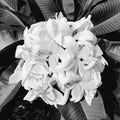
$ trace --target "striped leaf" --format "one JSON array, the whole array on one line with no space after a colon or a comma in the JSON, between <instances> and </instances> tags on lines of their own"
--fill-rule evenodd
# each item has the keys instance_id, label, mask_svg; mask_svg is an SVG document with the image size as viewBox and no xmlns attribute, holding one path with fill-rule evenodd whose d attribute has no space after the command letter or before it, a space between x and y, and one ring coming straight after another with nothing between
<instances>
[{"instance_id":1,"label":"striped leaf","mask_svg":"<svg viewBox=\"0 0 120 120\"><path fill-rule=\"evenodd\" d=\"M107 34L118 30L120 29L120 20L119 22L120 16L120 0L108 0L105 2L100 4L93 9L90 13L92 16L92 22L93 22L95 26L92 30L92 31L96 36L99 35Z\"/></svg>"},{"instance_id":2,"label":"striped leaf","mask_svg":"<svg viewBox=\"0 0 120 120\"><path fill-rule=\"evenodd\" d=\"M21 20L25 26L29 26L33 23L34 19L29 6L28 2L25 0L20 0L22 1L16 0L2 0L3 6L4 4L4 9L8 10L9 11Z\"/></svg>"},{"instance_id":3,"label":"striped leaf","mask_svg":"<svg viewBox=\"0 0 120 120\"><path fill-rule=\"evenodd\" d=\"M17 65L18 61L17 62L14 56L16 47L19 44L23 44L23 41L18 41L16 42L12 44L11 44L0 51L0 59L1 57L0 62L0 110L2 109L4 105L5 105L12 99L19 89L21 85L20 83L10 85L9 83L8 85L8 81L10 76L14 71L14 70Z\"/></svg>"},{"instance_id":4,"label":"striped leaf","mask_svg":"<svg viewBox=\"0 0 120 120\"><path fill-rule=\"evenodd\" d=\"M54 18L56 13L58 12L57 6L55 4L53 0L35 0L42 12L44 17L46 20L50 18Z\"/></svg>"},{"instance_id":5,"label":"striped leaf","mask_svg":"<svg viewBox=\"0 0 120 120\"><path fill-rule=\"evenodd\" d=\"M95 97L92 102L91 106L88 105L85 100L82 101L77 103L69 102L65 105L63 106L58 106L59 109L61 113L65 119L66 120L108 120L107 117L107 116L105 112L104 106L101 95L100 94L100 93L97 94L99 95Z\"/></svg>"},{"instance_id":6,"label":"striped leaf","mask_svg":"<svg viewBox=\"0 0 120 120\"><path fill-rule=\"evenodd\" d=\"M79 3L80 7L78 16L77 20L79 20L81 18L89 15L91 10L95 8L93 7L95 7L100 3L104 2L106 0L77 0Z\"/></svg>"},{"instance_id":7,"label":"striped leaf","mask_svg":"<svg viewBox=\"0 0 120 120\"><path fill-rule=\"evenodd\" d=\"M21 20L15 15L4 7L4 5L2 1L0 1L0 30L9 29L15 30L19 31L24 29L25 27Z\"/></svg>"},{"instance_id":8,"label":"striped leaf","mask_svg":"<svg viewBox=\"0 0 120 120\"><path fill-rule=\"evenodd\" d=\"M75 7L74 8L75 1L77 2L77 0L67 0L62 0L63 6L63 8L67 17L69 20L73 20L75 15L74 13ZM76 12L80 12L78 10L78 8ZM75 5L80 5L78 3ZM77 14L76 13L76 15L77 15Z\"/></svg>"},{"instance_id":9,"label":"striped leaf","mask_svg":"<svg viewBox=\"0 0 120 120\"><path fill-rule=\"evenodd\" d=\"M106 95L104 91L102 88L102 93L105 94L105 95L103 96L108 96L106 97L110 99L108 100L112 102L110 103L112 107L112 103L114 107L115 108L119 115L119 120L120 118L120 41L116 41L102 40L104 41L99 41L103 43L99 45L101 46L101 47L104 51L107 56L106 58L108 62L108 65L110 66L106 67L105 72L104 70L102 77L103 75L103 79L106 79L103 82L104 88L108 90L107 91L111 93L111 97L107 92ZM112 92L115 97L115 100L114 98L113 96L112 98ZM109 80L108 82L107 79L109 75ZM108 83L109 81L109 86L108 87ZM109 102L105 103L108 104L108 103ZM108 106L110 105L105 105ZM105 100L105 97L104 98Z\"/></svg>"}]
</instances>

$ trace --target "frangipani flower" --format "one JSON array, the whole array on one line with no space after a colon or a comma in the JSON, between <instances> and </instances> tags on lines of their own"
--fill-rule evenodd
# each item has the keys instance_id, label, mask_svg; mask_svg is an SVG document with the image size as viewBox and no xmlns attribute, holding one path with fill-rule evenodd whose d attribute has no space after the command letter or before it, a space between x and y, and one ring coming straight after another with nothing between
<instances>
[{"instance_id":1,"label":"frangipani flower","mask_svg":"<svg viewBox=\"0 0 120 120\"><path fill-rule=\"evenodd\" d=\"M74 22L70 22L61 14L55 19L50 19L45 22L40 22L33 24L30 28L26 28L24 32L24 44L17 47L16 52L16 57L21 59L16 69L13 74L10 78L10 83L19 82L21 79L23 87L30 92L25 96L24 100L32 101L38 97L40 97L48 104L53 105L57 107L58 104L63 105L69 100L76 102L80 101L82 98L84 96L88 104L90 105L96 93L98 87L102 84L101 79L101 73L104 69L105 64L107 64L106 60L102 57L103 53L99 46L97 44L97 38L90 30L93 26L90 15L86 18L82 18L78 21ZM56 87L53 86L58 86Z\"/></svg>"}]
</instances>

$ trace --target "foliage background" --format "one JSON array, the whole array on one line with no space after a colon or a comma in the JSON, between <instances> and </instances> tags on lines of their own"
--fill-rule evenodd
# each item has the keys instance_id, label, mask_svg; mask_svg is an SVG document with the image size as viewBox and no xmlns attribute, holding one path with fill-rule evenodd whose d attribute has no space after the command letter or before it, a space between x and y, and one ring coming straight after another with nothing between
<instances>
[{"instance_id":1,"label":"foliage background","mask_svg":"<svg viewBox=\"0 0 120 120\"><path fill-rule=\"evenodd\" d=\"M0 3L0 50L1 48L0 55L0 75L1 73L0 80L0 119L3 120L47 120L58 120L62 119L60 113L61 113L65 120L120 120L120 6L120 0L1 0ZM25 95L26 91L22 88L20 83L13 85L9 85L8 82L9 77L14 70L19 60L14 57L16 46L23 43L22 37L23 38L22 34L26 26L28 27L32 24L40 21L44 21L50 18L54 18L55 13L61 11L66 18L70 21L74 21L78 20L82 17L86 16L90 14L92 15L92 21L94 25L93 29L91 31L96 35L98 39L98 43L103 51L105 59L108 61L109 66L107 66L102 74L102 79L103 83L93 101L91 106L87 105L84 99L77 103L73 103L69 102L63 106L58 106L59 111L52 106L47 105L40 99L35 101L31 104L27 102L22 100L23 96Z\"/></svg>"}]
</instances>

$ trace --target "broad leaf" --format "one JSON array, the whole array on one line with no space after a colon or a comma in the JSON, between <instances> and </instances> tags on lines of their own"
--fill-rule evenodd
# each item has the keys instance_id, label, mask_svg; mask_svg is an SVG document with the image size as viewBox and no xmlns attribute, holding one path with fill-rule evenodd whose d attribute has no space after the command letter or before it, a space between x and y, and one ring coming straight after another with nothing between
<instances>
[{"instance_id":1,"label":"broad leaf","mask_svg":"<svg viewBox=\"0 0 120 120\"><path fill-rule=\"evenodd\" d=\"M119 22L120 16L120 7L119 9L120 4L120 0L109 0L105 2L100 4L93 9L94 10L89 13L92 15L92 21L95 25L95 26L92 30L93 33L97 36L97 35L101 35L116 31L120 29L120 20Z\"/></svg>"},{"instance_id":2,"label":"broad leaf","mask_svg":"<svg viewBox=\"0 0 120 120\"><path fill-rule=\"evenodd\" d=\"M26 27L24 25L18 17L13 14L13 13L2 7L3 6L1 2L0 3L0 30L7 29L7 28L19 31L24 29Z\"/></svg>"},{"instance_id":3,"label":"broad leaf","mask_svg":"<svg viewBox=\"0 0 120 120\"><path fill-rule=\"evenodd\" d=\"M107 55L109 57L115 61L120 62L120 42L118 41L109 41L105 39L102 39L104 40L100 42L103 42L104 46L103 49Z\"/></svg>"},{"instance_id":4,"label":"broad leaf","mask_svg":"<svg viewBox=\"0 0 120 120\"><path fill-rule=\"evenodd\" d=\"M42 12L45 18L45 19L54 18L56 13L58 13L58 10L53 0L35 0Z\"/></svg>"},{"instance_id":5,"label":"broad leaf","mask_svg":"<svg viewBox=\"0 0 120 120\"><path fill-rule=\"evenodd\" d=\"M58 106L59 109L65 119L66 120L107 120L107 116L104 109L104 106L100 93L97 94L99 95L95 97L92 102L91 106L89 106L85 100L82 101L77 103L69 102L65 105L63 106Z\"/></svg>"},{"instance_id":6,"label":"broad leaf","mask_svg":"<svg viewBox=\"0 0 120 120\"><path fill-rule=\"evenodd\" d=\"M9 8L9 9L17 11L18 5L18 0L0 0L3 1L4 6Z\"/></svg>"},{"instance_id":7,"label":"broad leaf","mask_svg":"<svg viewBox=\"0 0 120 120\"><path fill-rule=\"evenodd\" d=\"M76 0L78 1L80 6L79 13L77 19L78 20L81 18L89 15L91 10L92 9L97 5L100 3L104 2L106 0Z\"/></svg>"},{"instance_id":8,"label":"broad leaf","mask_svg":"<svg viewBox=\"0 0 120 120\"><path fill-rule=\"evenodd\" d=\"M8 85L9 76L13 73L15 66L15 64L14 64L10 66L3 72L2 73L0 77L0 112L1 110L4 106L5 105L13 98L19 89L21 85L20 83L10 85L9 83Z\"/></svg>"},{"instance_id":9,"label":"broad leaf","mask_svg":"<svg viewBox=\"0 0 120 120\"><path fill-rule=\"evenodd\" d=\"M11 64L14 60L16 60L14 56L15 56L15 52L17 45L23 44L23 40L18 40L20 41L17 41L9 45L0 51L0 67L7 66ZM6 60L6 58L7 58L7 59Z\"/></svg>"},{"instance_id":10,"label":"broad leaf","mask_svg":"<svg viewBox=\"0 0 120 120\"><path fill-rule=\"evenodd\" d=\"M102 74L103 82L103 86L102 84L101 91L103 96L104 102L106 109L107 113L113 118L111 119L115 118L115 120L117 120L118 117L120 120L120 42L118 41L109 41L106 39L104 39L99 42L100 47L102 48L105 53L105 57L108 62L108 66L107 66ZM109 75L109 80L108 78Z\"/></svg>"},{"instance_id":11,"label":"broad leaf","mask_svg":"<svg viewBox=\"0 0 120 120\"><path fill-rule=\"evenodd\" d=\"M16 38L12 32L13 31L9 31L3 30L5 31L0 31L0 50L1 50L7 46L18 40L17 38L16 40Z\"/></svg>"},{"instance_id":12,"label":"broad leaf","mask_svg":"<svg viewBox=\"0 0 120 120\"><path fill-rule=\"evenodd\" d=\"M45 20L44 16L40 8L39 9L39 5L34 1L36 0L27 0L28 3L31 10L31 13L34 17L36 22L43 21ZM36 11L37 11L37 12L36 13Z\"/></svg>"},{"instance_id":13,"label":"broad leaf","mask_svg":"<svg viewBox=\"0 0 120 120\"><path fill-rule=\"evenodd\" d=\"M116 80L117 86L115 90L114 89L113 93L115 96L119 105L120 108L120 66L119 64L119 68L116 69L116 75L118 76Z\"/></svg>"},{"instance_id":14,"label":"broad leaf","mask_svg":"<svg viewBox=\"0 0 120 120\"><path fill-rule=\"evenodd\" d=\"M63 1L65 0L54 0L55 3L58 10L58 12L62 12L62 13L66 18L66 15L63 7L64 3ZM70 1L72 0L68 0Z\"/></svg>"},{"instance_id":15,"label":"broad leaf","mask_svg":"<svg viewBox=\"0 0 120 120\"><path fill-rule=\"evenodd\" d=\"M116 63L112 61L111 60L106 58L108 62L109 66L107 66L102 74L102 79L103 83L101 87L100 88L100 89L104 103L106 112L109 116L111 119L112 120L117 120L118 117L120 120L120 107L118 103L118 100L120 100L116 98L116 94L114 94L114 91L118 90L119 88L117 80L118 81L117 79L119 79L117 74L115 70L115 65Z\"/></svg>"},{"instance_id":16,"label":"broad leaf","mask_svg":"<svg viewBox=\"0 0 120 120\"><path fill-rule=\"evenodd\" d=\"M92 16L92 21L94 24L95 25L99 24L110 18L119 12L120 12L120 7L119 9L120 4L120 0L103 0L105 1L99 4L94 8L92 10L90 13Z\"/></svg>"},{"instance_id":17,"label":"broad leaf","mask_svg":"<svg viewBox=\"0 0 120 120\"><path fill-rule=\"evenodd\" d=\"M0 110L1 110L3 106L9 102L14 96L19 89L21 85L20 83L10 85L9 83L8 85L9 77L14 71L14 70L18 63L18 61L16 61L15 56L14 58L15 54L16 46L19 44L23 44L23 41L17 41L1 50L0 53L0 59L1 57L0 62Z\"/></svg>"},{"instance_id":18,"label":"broad leaf","mask_svg":"<svg viewBox=\"0 0 120 120\"><path fill-rule=\"evenodd\" d=\"M64 9L66 15L69 20L73 20L74 19L74 15L75 15L79 14L77 12L80 12L78 10L80 9L77 9L76 13L74 14L75 9L74 11L75 7L75 5L73 5L77 2L77 4L76 5L79 6L78 2L77 1L78 0L62 0L63 9Z\"/></svg>"},{"instance_id":19,"label":"broad leaf","mask_svg":"<svg viewBox=\"0 0 120 120\"><path fill-rule=\"evenodd\" d=\"M12 13L22 21L24 25L29 27L33 22L34 20L33 16L31 15L31 11L29 7L29 5L26 0L23 0L19 2L18 0L2 0L3 2L4 7L3 5L4 9L5 9Z\"/></svg>"}]
</instances>

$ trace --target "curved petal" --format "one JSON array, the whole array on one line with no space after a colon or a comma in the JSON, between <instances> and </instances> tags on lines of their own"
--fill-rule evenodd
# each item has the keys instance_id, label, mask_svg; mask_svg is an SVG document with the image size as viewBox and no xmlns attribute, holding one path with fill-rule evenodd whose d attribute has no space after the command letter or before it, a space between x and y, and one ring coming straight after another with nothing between
<instances>
[{"instance_id":1,"label":"curved petal","mask_svg":"<svg viewBox=\"0 0 120 120\"><path fill-rule=\"evenodd\" d=\"M69 71L65 73L67 74L66 75L67 79L66 84L69 83L74 84L80 82L81 79L80 76L70 71Z\"/></svg>"},{"instance_id":2,"label":"curved petal","mask_svg":"<svg viewBox=\"0 0 120 120\"><path fill-rule=\"evenodd\" d=\"M77 29L78 32L82 31L86 29L90 30L93 26L93 25L90 19L91 19L91 15L90 15L86 18L84 17L80 19L80 20L75 22L72 27L73 31Z\"/></svg>"},{"instance_id":3,"label":"curved petal","mask_svg":"<svg viewBox=\"0 0 120 120\"><path fill-rule=\"evenodd\" d=\"M18 45L15 53L15 57L18 58L22 58L22 55L24 51L24 49L23 45Z\"/></svg>"},{"instance_id":4,"label":"curved petal","mask_svg":"<svg viewBox=\"0 0 120 120\"><path fill-rule=\"evenodd\" d=\"M53 23L52 19L49 19L46 23L47 31L49 35L53 40L55 36L54 33L53 29L54 29L52 25L52 21Z\"/></svg>"},{"instance_id":5,"label":"curved petal","mask_svg":"<svg viewBox=\"0 0 120 120\"><path fill-rule=\"evenodd\" d=\"M94 90L85 90L86 95L85 93L85 99L89 106L90 104L91 106L92 100L93 99L95 95L97 90L96 89Z\"/></svg>"},{"instance_id":6,"label":"curved petal","mask_svg":"<svg viewBox=\"0 0 120 120\"><path fill-rule=\"evenodd\" d=\"M56 68L56 70L59 70L64 71L68 70L74 66L75 64L75 59L71 57L67 56L69 57L67 57L63 60L62 61Z\"/></svg>"},{"instance_id":7,"label":"curved petal","mask_svg":"<svg viewBox=\"0 0 120 120\"><path fill-rule=\"evenodd\" d=\"M29 36L29 31L27 27L25 28L27 29L25 29L23 34L24 38L24 43L27 48L30 48L32 46L30 37Z\"/></svg>"},{"instance_id":8,"label":"curved petal","mask_svg":"<svg viewBox=\"0 0 120 120\"><path fill-rule=\"evenodd\" d=\"M67 48L70 52L71 55L72 53L72 56L77 56L79 50L79 46L78 45L75 41L73 37L69 36L66 36L65 38L64 36L63 47Z\"/></svg>"},{"instance_id":9,"label":"curved petal","mask_svg":"<svg viewBox=\"0 0 120 120\"><path fill-rule=\"evenodd\" d=\"M25 61L21 59L18 64L14 72L9 78L9 83L12 84L19 82L21 79L22 81L21 74L21 70L24 62Z\"/></svg>"},{"instance_id":10,"label":"curved petal","mask_svg":"<svg viewBox=\"0 0 120 120\"><path fill-rule=\"evenodd\" d=\"M9 78L9 84L11 84L18 83L21 79L20 75L21 77L21 71L17 71L13 73Z\"/></svg>"},{"instance_id":11,"label":"curved petal","mask_svg":"<svg viewBox=\"0 0 120 120\"><path fill-rule=\"evenodd\" d=\"M90 90L97 89L101 84L101 79L100 72L93 70L91 73L91 77L89 77L89 81L82 81L79 83L83 89L92 89ZM89 76L90 76L90 75L89 74Z\"/></svg>"},{"instance_id":12,"label":"curved petal","mask_svg":"<svg viewBox=\"0 0 120 120\"><path fill-rule=\"evenodd\" d=\"M72 31L68 23L66 18L61 18L59 21L58 26L58 30L63 36L72 35Z\"/></svg>"},{"instance_id":13,"label":"curved petal","mask_svg":"<svg viewBox=\"0 0 120 120\"><path fill-rule=\"evenodd\" d=\"M24 100L30 101L31 102L37 98L37 97L33 91L29 91L25 97L24 96Z\"/></svg>"},{"instance_id":14,"label":"curved petal","mask_svg":"<svg viewBox=\"0 0 120 120\"><path fill-rule=\"evenodd\" d=\"M75 84L75 85L71 92L72 98L70 100L75 102L79 102L83 96L84 92L82 88L81 88L79 84Z\"/></svg>"},{"instance_id":15,"label":"curved petal","mask_svg":"<svg viewBox=\"0 0 120 120\"><path fill-rule=\"evenodd\" d=\"M90 42L95 45L97 41L97 39L95 35L90 31L89 30L85 30L83 31L82 31L76 34L74 37L76 40L85 41Z\"/></svg>"}]
</instances>

